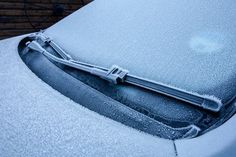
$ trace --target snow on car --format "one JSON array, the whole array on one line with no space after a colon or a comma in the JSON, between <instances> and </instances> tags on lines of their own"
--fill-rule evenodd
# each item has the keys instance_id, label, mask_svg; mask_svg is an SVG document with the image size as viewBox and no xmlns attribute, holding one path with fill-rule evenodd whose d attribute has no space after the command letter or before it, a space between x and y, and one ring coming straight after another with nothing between
<instances>
[{"instance_id":1,"label":"snow on car","mask_svg":"<svg viewBox=\"0 0 236 157\"><path fill-rule=\"evenodd\" d=\"M236 91L235 80L235 31L235 11L236 4L232 1L223 2L203 1L199 2L189 1L172 1L152 0L147 3L140 0L121 1L111 0L96 0L47 29L42 31L19 37L4 40L0 42L1 69L0 74L1 87L0 108L1 117L0 152L4 156L129 156L177 156L181 157L194 156L235 156L236 137L233 133L235 129L235 95Z\"/></svg>"}]
</instances>

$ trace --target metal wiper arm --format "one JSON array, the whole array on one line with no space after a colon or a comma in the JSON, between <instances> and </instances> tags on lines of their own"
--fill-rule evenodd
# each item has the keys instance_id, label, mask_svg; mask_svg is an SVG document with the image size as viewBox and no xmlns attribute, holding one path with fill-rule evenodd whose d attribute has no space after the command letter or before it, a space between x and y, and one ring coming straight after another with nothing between
<instances>
[{"instance_id":1,"label":"metal wiper arm","mask_svg":"<svg viewBox=\"0 0 236 157\"><path fill-rule=\"evenodd\" d=\"M46 36L41 32L37 33L36 35L34 34L32 34L31 38L35 38L36 40L40 40L44 43L46 43L50 45L63 59L70 60L73 58L61 48L52 40L48 37Z\"/></svg>"},{"instance_id":2,"label":"metal wiper arm","mask_svg":"<svg viewBox=\"0 0 236 157\"><path fill-rule=\"evenodd\" d=\"M216 112L220 111L220 110L223 105L221 101L214 96L202 95L195 93L186 91L182 89L171 86L161 83L149 80L132 75L129 74L128 71L123 69L118 66L113 66L109 69L104 68L97 66L89 64L83 62L75 61L61 48L55 43L51 40L40 33L38 36L37 34L35 40L27 43L27 47L33 50L41 53L50 59L58 63L80 70L87 72L109 81L115 84L122 83L127 83L165 95L183 101L210 111ZM41 46L37 41L39 39L45 43L48 43L62 58L53 55Z\"/></svg>"}]
</instances>

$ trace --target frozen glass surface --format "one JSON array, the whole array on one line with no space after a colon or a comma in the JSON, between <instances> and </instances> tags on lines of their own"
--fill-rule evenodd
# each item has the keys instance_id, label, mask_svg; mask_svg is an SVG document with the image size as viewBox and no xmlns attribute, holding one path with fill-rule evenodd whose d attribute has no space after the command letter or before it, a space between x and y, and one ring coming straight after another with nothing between
<instances>
[{"instance_id":1,"label":"frozen glass surface","mask_svg":"<svg viewBox=\"0 0 236 157\"><path fill-rule=\"evenodd\" d=\"M46 34L53 38L54 40L76 59L108 68L112 65L115 64L129 70L131 74L161 82L174 86L201 94L214 95L226 103L235 95L236 89L235 83L236 79L236 55L235 51L236 45L236 4L234 0L218 1L194 1L184 0L180 1L150 0L146 1L140 0L95 0L95 1L46 30Z\"/></svg>"}]
</instances>

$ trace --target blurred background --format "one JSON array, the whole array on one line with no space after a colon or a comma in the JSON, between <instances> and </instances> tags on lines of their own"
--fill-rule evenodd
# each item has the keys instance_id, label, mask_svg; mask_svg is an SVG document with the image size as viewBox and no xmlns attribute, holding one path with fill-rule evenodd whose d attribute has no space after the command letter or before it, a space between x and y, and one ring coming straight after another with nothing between
<instances>
[{"instance_id":1,"label":"blurred background","mask_svg":"<svg viewBox=\"0 0 236 157\"><path fill-rule=\"evenodd\" d=\"M92 1L93 0L0 0L0 40L3 39L23 34L41 30L50 26L64 17L68 15Z\"/></svg>"}]
</instances>

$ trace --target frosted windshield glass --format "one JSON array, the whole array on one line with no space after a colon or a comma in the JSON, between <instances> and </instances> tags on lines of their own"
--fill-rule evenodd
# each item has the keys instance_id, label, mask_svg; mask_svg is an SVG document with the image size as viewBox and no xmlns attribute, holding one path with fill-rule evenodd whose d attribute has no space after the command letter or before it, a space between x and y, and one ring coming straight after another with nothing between
<instances>
[{"instance_id":1,"label":"frosted windshield glass","mask_svg":"<svg viewBox=\"0 0 236 157\"><path fill-rule=\"evenodd\" d=\"M95 0L95 1L46 30L46 34L49 36L73 57L81 61L90 63L107 68L115 64L129 70L132 74L181 88L190 91L207 95L213 95L221 100L225 103L232 99L236 92L236 51L235 53L236 45L236 9L236 3L232 0L218 2L212 0L208 1L194 2L186 0L178 1L151 0L147 2L139 0L120 1L112 0L107 1L103 0Z\"/></svg>"}]
</instances>

